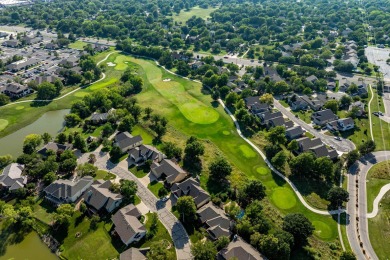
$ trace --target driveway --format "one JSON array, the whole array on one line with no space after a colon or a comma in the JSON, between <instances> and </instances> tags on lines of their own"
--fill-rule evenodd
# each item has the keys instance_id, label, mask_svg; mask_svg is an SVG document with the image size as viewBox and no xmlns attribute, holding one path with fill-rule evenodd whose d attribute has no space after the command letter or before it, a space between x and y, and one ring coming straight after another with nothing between
<instances>
[{"instance_id":1,"label":"driveway","mask_svg":"<svg viewBox=\"0 0 390 260\"><path fill-rule=\"evenodd\" d=\"M188 234L181 223L164 204L164 203L157 199L141 181L127 170L127 168L122 168L121 165L116 165L110 162L107 153L99 152L94 152L97 162L94 164L100 169L108 171L123 179L132 180L137 184L137 195L148 209L152 212L157 212L159 219L167 229L171 236L176 250L177 259L183 260L192 259L192 256L190 250L190 242ZM83 163L88 161L88 157L90 153L85 153L78 159L78 163Z\"/></svg>"},{"instance_id":2,"label":"driveway","mask_svg":"<svg viewBox=\"0 0 390 260\"><path fill-rule=\"evenodd\" d=\"M319 131L315 130L312 126L299 119L295 117L295 115L283 106L280 104L278 100L274 99L274 107L280 111L282 113L288 118L296 124L300 126L304 129L309 132L316 137L321 139L326 145L335 147L336 150L340 153L346 153L355 149L356 148L353 142L350 141L346 139L342 138L342 140L340 141L335 140L333 136L329 136L324 134Z\"/></svg>"}]
</instances>

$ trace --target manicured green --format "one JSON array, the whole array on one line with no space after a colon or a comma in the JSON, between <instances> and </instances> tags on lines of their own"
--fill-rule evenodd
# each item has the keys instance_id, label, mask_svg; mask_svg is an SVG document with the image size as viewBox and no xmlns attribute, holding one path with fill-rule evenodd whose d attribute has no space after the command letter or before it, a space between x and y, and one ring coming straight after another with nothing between
<instances>
[{"instance_id":1,"label":"manicured green","mask_svg":"<svg viewBox=\"0 0 390 260\"><path fill-rule=\"evenodd\" d=\"M274 190L272 196L272 200L278 208L283 209L289 209L295 206L296 204L296 200L293 193L290 189L286 188L278 188Z\"/></svg>"},{"instance_id":2,"label":"manicured green","mask_svg":"<svg viewBox=\"0 0 390 260\"><path fill-rule=\"evenodd\" d=\"M0 119L0 131L4 129L8 124L8 121L4 119Z\"/></svg>"},{"instance_id":3,"label":"manicured green","mask_svg":"<svg viewBox=\"0 0 390 260\"><path fill-rule=\"evenodd\" d=\"M252 158L257 156L255 155L257 155L255 151L252 150L254 149L251 149L249 145L240 145L239 147L241 151L246 158Z\"/></svg>"},{"instance_id":4,"label":"manicured green","mask_svg":"<svg viewBox=\"0 0 390 260\"><path fill-rule=\"evenodd\" d=\"M390 215L390 193L388 192L384 197L381 202L381 206L378 215L374 218L368 220L368 225L371 244L373 247L379 259L387 259L390 255L389 239L390 237L390 221L389 223Z\"/></svg>"},{"instance_id":5,"label":"manicured green","mask_svg":"<svg viewBox=\"0 0 390 260\"><path fill-rule=\"evenodd\" d=\"M209 8L205 9L198 7L193 7L191 10L187 11L181 11L178 16L177 14L173 15L174 22L175 21L185 24L185 22L193 16L195 16L205 19L209 18L211 13L217 9L218 8Z\"/></svg>"},{"instance_id":6,"label":"manicured green","mask_svg":"<svg viewBox=\"0 0 390 260\"><path fill-rule=\"evenodd\" d=\"M159 197L158 194L159 189L163 187L164 186L163 183L156 181L154 181L149 184L148 185L148 189L157 197Z\"/></svg>"},{"instance_id":7,"label":"manicured green","mask_svg":"<svg viewBox=\"0 0 390 260\"><path fill-rule=\"evenodd\" d=\"M390 161L384 161L374 165L369 171L367 175L366 189L367 191L367 212L372 212L373 208L373 203L375 199L379 193L381 188L385 185L389 183L390 183Z\"/></svg>"},{"instance_id":8,"label":"manicured green","mask_svg":"<svg viewBox=\"0 0 390 260\"><path fill-rule=\"evenodd\" d=\"M271 173L271 170L267 167L259 167L256 169L256 173L257 172L261 175L266 175Z\"/></svg>"},{"instance_id":9,"label":"manicured green","mask_svg":"<svg viewBox=\"0 0 390 260\"><path fill-rule=\"evenodd\" d=\"M87 46L88 43L80 41L76 41L74 42L69 44L69 48L80 50L83 50L85 46Z\"/></svg>"},{"instance_id":10,"label":"manicured green","mask_svg":"<svg viewBox=\"0 0 390 260\"><path fill-rule=\"evenodd\" d=\"M329 239L333 237L333 231L326 223L319 221L313 221L312 224L314 225L315 229L314 233L319 237L325 240Z\"/></svg>"}]
</instances>

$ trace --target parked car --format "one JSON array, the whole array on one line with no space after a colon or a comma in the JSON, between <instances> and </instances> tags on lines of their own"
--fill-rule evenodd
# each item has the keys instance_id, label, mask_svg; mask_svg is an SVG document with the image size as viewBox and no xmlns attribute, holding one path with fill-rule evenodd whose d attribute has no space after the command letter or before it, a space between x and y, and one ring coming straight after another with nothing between
<instances>
[{"instance_id":1,"label":"parked car","mask_svg":"<svg viewBox=\"0 0 390 260\"><path fill-rule=\"evenodd\" d=\"M169 197L164 197L160 200L163 202L167 202L165 201L169 200Z\"/></svg>"},{"instance_id":2,"label":"parked car","mask_svg":"<svg viewBox=\"0 0 390 260\"><path fill-rule=\"evenodd\" d=\"M377 112L373 112L373 115L378 116L379 116L379 113Z\"/></svg>"},{"instance_id":3,"label":"parked car","mask_svg":"<svg viewBox=\"0 0 390 260\"><path fill-rule=\"evenodd\" d=\"M334 139L340 141L341 141L341 138L339 136L335 136Z\"/></svg>"},{"instance_id":4,"label":"parked car","mask_svg":"<svg viewBox=\"0 0 390 260\"><path fill-rule=\"evenodd\" d=\"M381 116L385 115L380 111L377 113Z\"/></svg>"}]
</instances>

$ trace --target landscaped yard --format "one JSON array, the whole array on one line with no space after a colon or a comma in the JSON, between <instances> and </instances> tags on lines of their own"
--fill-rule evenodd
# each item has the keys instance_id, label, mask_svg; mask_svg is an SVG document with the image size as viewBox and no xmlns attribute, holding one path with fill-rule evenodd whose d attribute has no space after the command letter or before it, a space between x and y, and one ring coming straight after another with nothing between
<instances>
[{"instance_id":1,"label":"landscaped yard","mask_svg":"<svg viewBox=\"0 0 390 260\"><path fill-rule=\"evenodd\" d=\"M381 206L379 210L379 214L374 218L368 220L368 225L371 243L379 259L387 259L390 255L390 248L388 245L390 238L390 192L388 192L383 198L381 202Z\"/></svg>"},{"instance_id":2,"label":"landscaped yard","mask_svg":"<svg viewBox=\"0 0 390 260\"><path fill-rule=\"evenodd\" d=\"M379 193L380 189L385 185L389 183L390 183L390 161L385 161L374 165L369 171L367 175L367 181L366 185L367 195L367 210L368 212L372 212L373 208L373 202L376 197Z\"/></svg>"},{"instance_id":3,"label":"landscaped yard","mask_svg":"<svg viewBox=\"0 0 390 260\"><path fill-rule=\"evenodd\" d=\"M148 188L158 199L159 197L158 192L160 189L160 188L164 187L163 183L156 181L154 181L149 184L148 183Z\"/></svg>"},{"instance_id":4,"label":"landscaped yard","mask_svg":"<svg viewBox=\"0 0 390 260\"><path fill-rule=\"evenodd\" d=\"M150 171L151 170L146 167L142 166L134 166L131 168L129 168L129 171L134 174L137 178L142 178L146 176Z\"/></svg>"},{"instance_id":5,"label":"landscaped yard","mask_svg":"<svg viewBox=\"0 0 390 260\"><path fill-rule=\"evenodd\" d=\"M311 123L311 117L312 111L310 110L305 111L301 110L299 111L291 111L293 114L298 115L298 118L309 124Z\"/></svg>"},{"instance_id":6,"label":"landscaped yard","mask_svg":"<svg viewBox=\"0 0 390 260\"><path fill-rule=\"evenodd\" d=\"M116 178L116 175L103 170L98 170L95 177L93 178L96 180L100 179L107 180L112 180Z\"/></svg>"},{"instance_id":7,"label":"landscaped yard","mask_svg":"<svg viewBox=\"0 0 390 260\"><path fill-rule=\"evenodd\" d=\"M207 19L213 11L214 11L218 8L214 8L210 7L206 9L201 8L197 6L195 7L194 7L188 11L186 11L184 10L179 13L179 15L175 14L173 16L174 21L184 24L188 20L193 16L195 16L199 17L203 19Z\"/></svg>"}]
</instances>

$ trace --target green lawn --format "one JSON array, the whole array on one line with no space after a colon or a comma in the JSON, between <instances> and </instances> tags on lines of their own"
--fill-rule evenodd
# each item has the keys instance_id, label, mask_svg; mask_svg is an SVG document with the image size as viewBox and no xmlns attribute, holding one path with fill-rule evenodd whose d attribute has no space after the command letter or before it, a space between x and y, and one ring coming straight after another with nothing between
<instances>
[{"instance_id":1,"label":"green lawn","mask_svg":"<svg viewBox=\"0 0 390 260\"><path fill-rule=\"evenodd\" d=\"M368 224L371 243L379 259L388 259L390 255L390 248L389 244L390 236L390 193L388 192L384 197L381 202L382 206L379 210L379 214L374 218L368 220Z\"/></svg>"},{"instance_id":2,"label":"green lawn","mask_svg":"<svg viewBox=\"0 0 390 260\"><path fill-rule=\"evenodd\" d=\"M290 106L283 100L279 100L279 102L283 107L287 108Z\"/></svg>"},{"instance_id":3,"label":"green lawn","mask_svg":"<svg viewBox=\"0 0 390 260\"><path fill-rule=\"evenodd\" d=\"M154 137L153 135L144 128L138 125L135 125L137 126L133 127L131 134L134 136L138 135L142 135L141 136L143 140L143 144L151 145L153 141Z\"/></svg>"},{"instance_id":4,"label":"green lawn","mask_svg":"<svg viewBox=\"0 0 390 260\"><path fill-rule=\"evenodd\" d=\"M374 165L369 171L367 177L366 189L367 191L367 210L368 212L372 212L373 208L373 204L374 200L379 193L380 189L385 185L389 183L390 183L390 161L385 161Z\"/></svg>"},{"instance_id":5,"label":"green lawn","mask_svg":"<svg viewBox=\"0 0 390 260\"><path fill-rule=\"evenodd\" d=\"M143 76L145 84L144 90L137 97L141 106L149 106L159 113L167 117L170 126L179 132L178 135L188 136L193 135L214 144L238 171L230 177L232 185L240 185L246 178L257 179L261 180L267 188L267 195L270 197L281 188L292 191L289 185L276 176L267 171L258 171L257 169L264 168L268 169L265 163L260 156L239 137L235 130L233 122L222 108L217 103L212 101L211 97L202 93L200 84L196 83L174 76L159 68L151 61L134 58L132 58L132 62L139 65L139 75ZM181 109L179 99L182 99L182 95L184 100L195 99L209 107L213 107L219 116L215 122L201 123L194 122L187 117L186 112ZM327 241L331 241L337 239L337 229L336 222L330 217L317 215L307 210L299 201L297 197L293 193L293 197L298 202L289 209L278 208L284 214L295 212L300 212L304 214L312 221L316 220L325 223L331 230L330 235L322 238L318 235L317 237ZM171 78L170 84L174 84L177 90L174 98L171 93L166 92L167 84L161 81L165 78ZM203 178L202 174L201 182L202 186L209 190L216 184L208 183L207 178ZM317 225L320 232L324 226ZM228 142L224 133L229 133ZM324 228L323 233L328 232L328 228ZM247 147L242 150L241 147ZM283 205L280 207L287 207Z\"/></svg>"},{"instance_id":6,"label":"green lawn","mask_svg":"<svg viewBox=\"0 0 390 260\"><path fill-rule=\"evenodd\" d=\"M80 41L75 41L74 43L70 43L69 46L69 48L71 48L79 50L83 50L84 48L88 43Z\"/></svg>"},{"instance_id":7,"label":"green lawn","mask_svg":"<svg viewBox=\"0 0 390 260\"><path fill-rule=\"evenodd\" d=\"M301 110L299 111L291 111L293 114L298 115L298 118L309 124L311 123L311 117L312 111L310 110L305 111Z\"/></svg>"},{"instance_id":8,"label":"green lawn","mask_svg":"<svg viewBox=\"0 0 390 260\"><path fill-rule=\"evenodd\" d=\"M41 199L35 204L33 209L34 213L33 212L34 217L43 222L46 224L50 225L52 221L52 213L55 212L55 207L52 207L54 206L43 199Z\"/></svg>"},{"instance_id":9,"label":"green lawn","mask_svg":"<svg viewBox=\"0 0 390 260\"><path fill-rule=\"evenodd\" d=\"M151 170L147 168L142 166L134 166L131 168L129 168L129 171L134 174L137 178L142 178L146 176L150 171Z\"/></svg>"},{"instance_id":10,"label":"green lawn","mask_svg":"<svg viewBox=\"0 0 390 260\"><path fill-rule=\"evenodd\" d=\"M154 181L149 184L148 183L148 188L158 199L159 197L158 192L160 188L162 188L164 186L163 183L156 181Z\"/></svg>"},{"instance_id":11,"label":"green lawn","mask_svg":"<svg viewBox=\"0 0 390 260\"><path fill-rule=\"evenodd\" d=\"M100 179L107 180L112 180L116 178L116 175L113 174L103 170L98 170L95 177L93 178L96 180Z\"/></svg>"},{"instance_id":12,"label":"green lawn","mask_svg":"<svg viewBox=\"0 0 390 260\"><path fill-rule=\"evenodd\" d=\"M214 8L210 7L206 9L201 8L197 6L198 7L194 7L188 11L186 11L182 10L179 14L180 15L174 14L173 17L174 21L177 22L184 24L188 20L193 16L195 16L205 19L209 18L211 13L217 9L218 8Z\"/></svg>"},{"instance_id":13,"label":"green lawn","mask_svg":"<svg viewBox=\"0 0 390 260\"><path fill-rule=\"evenodd\" d=\"M390 138L390 124L389 124L382 120L377 117L378 116L371 115L372 121L374 140L376 144L376 150L379 151L388 150L390 149L390 145L388 141ZM373 89L374 95L373 99L371 103L371 113L378 111L382 111L383 112L385 111L382 98L377 95L376 89ZM369 99L371 98L371 94L369 90Z\"/></svg>"},{"instance_id":14,"label":"green lawn","mask_svg":"<svg viewBox=\"0 0 390 260\"><path fill-rule=\"evenodd\" d=\"M151 238L150 239L145 241L141 246L140 244L140 248L143 248L150 247L151 244L155 242L167 241L168 242L172 245L170 249L168 250L171 251L175 256L175 260L176 258L176 253L174 245L173 247L173 242L171 237L167 230L162 223L158 219L158 226L156 234ZM147 219L145 225L147 231L149 233L152 222L150 221L150 217L153 213L147 213L146 215Z\"/></svg>"}]
</instances>

